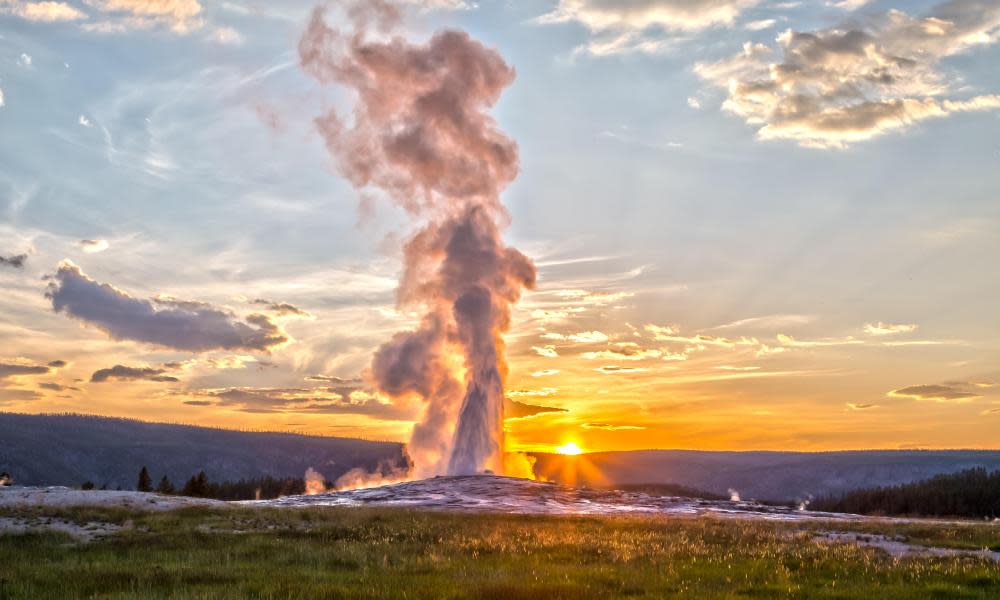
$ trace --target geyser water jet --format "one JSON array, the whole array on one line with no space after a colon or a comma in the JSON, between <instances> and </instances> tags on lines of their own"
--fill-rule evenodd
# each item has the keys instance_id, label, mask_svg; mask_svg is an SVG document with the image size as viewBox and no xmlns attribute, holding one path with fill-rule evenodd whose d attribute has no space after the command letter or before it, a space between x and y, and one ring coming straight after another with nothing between
<instances>
[{"instance_id":1,"label":"geyser water jet","mask_svg":"<svg viewBox=\"0 0 1000 600\"><path fill-rule=\"evenodd\" d=\"M357 99L349 121L333 110L315 120L340 173L359 190L377 190L405 209L413 218L417 228L404 247L404 265L396 302L408 310L419 310L424 314L415 330L396 333L374 356L368 378L381 393L396 401L418 396L424 403L424 415L415 426L408 447L417 478L440 474L504 473L503 390L507 371L502 334L510 328L510 310L524 289L533 287L537 271L529 258L502 243L501 232L510 219L498 196L518 173L517 145L500 131L488 112L515 74L499 54L461 31L441 30L424 43L413 43L400 34L401 14L393 5L380 0L341 3L337 22L350 25L346 31L328 25L324 8L316 8L298 46L302 68L322 83L353 88Z\"/></svg>"}]
</instances>

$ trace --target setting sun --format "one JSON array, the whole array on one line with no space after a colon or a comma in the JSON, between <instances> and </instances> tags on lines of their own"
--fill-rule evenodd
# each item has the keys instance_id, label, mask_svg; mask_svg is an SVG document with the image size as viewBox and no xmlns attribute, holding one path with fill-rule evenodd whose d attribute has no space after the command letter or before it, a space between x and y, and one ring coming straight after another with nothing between
<instances>
[{"instance_id":1,"label":"setting sun","mask_svg":"<svg viewBox=\"0 0 1000 600\"><path fill-rule=\"evenodd\" d=\"M560 454L565 455L580 455L583 451L577 444L573 442L569 442L565 444L556 448L555 451Z\"/></svg>"}]
</instances>

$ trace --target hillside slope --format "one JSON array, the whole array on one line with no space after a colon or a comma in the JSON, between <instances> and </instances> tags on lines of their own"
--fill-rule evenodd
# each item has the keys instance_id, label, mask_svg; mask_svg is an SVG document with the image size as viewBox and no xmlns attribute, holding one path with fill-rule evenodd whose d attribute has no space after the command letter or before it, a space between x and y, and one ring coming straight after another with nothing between
<instances>
[{"instance_id":1,"label":"hillside slope","mask_svg":"<svg viewBox=\"0 0 1000 600\"><path fill-rule=\"evenodd\" d=\"M19 485L79 485L85 481L114 488L133 489L138 471L145 464L156 481L165 474L178 485L203 469L212 481L233 480L271 475L277 477L302 477L308 467L315 469L332 481L355 466L373 470L385 459L403 465L402 445L394 443L280 433L246 432L181 425L149 423L134 420L76 415L34 415L0 413L0 472L9 471Z\"/></svg>"}]
</instances>

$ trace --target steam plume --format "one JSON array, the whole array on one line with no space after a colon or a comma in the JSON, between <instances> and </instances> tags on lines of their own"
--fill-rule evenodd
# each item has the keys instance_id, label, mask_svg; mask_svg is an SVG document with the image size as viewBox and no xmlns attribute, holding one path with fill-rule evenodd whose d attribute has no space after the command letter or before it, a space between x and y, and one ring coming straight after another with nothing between
<instances>
[{"instance_id":1,"label":"steam plume","mask_svg":"<svg viewBox=\"0 0 1000 600\"><path fill-rule=\"evenodd\" d=\"M324 493L326 490L326 481L322 474L310 467L305 471L304 480L305 495L314 495Z\"/></svg>"},{"instance_id":2,"label":"steam plume","mask_svg":"<svg viewBox=\"0 0 1000 600\"><path fill-rule=\"evenodd\" d=\"M500 132L488 112L515 74L498 53L459 31L438 31L425 43L412 43L399 34L400 12L382 0L342 4L348 32L327 25L324 8L316 8L298 46L302 68L323 84L338 84L355 90L357 98L350 121L332 111L315 120L340 173L358 189L376 189L407 210L418 227L405 246L403 272L397 293L399 305L424 311L418 329L398 333L377 351L370 370L374 385L392 399L420 397L426 406L422 420L414 427L409 447L418 476L504 471L503 388L507 371L502 334L509 329L510 309L525 288L533 287L536 273L533 263L517 250L503 246L501 230L510 220L498 196L518 174L517 144Z\"/></svg>"}]
</instances>

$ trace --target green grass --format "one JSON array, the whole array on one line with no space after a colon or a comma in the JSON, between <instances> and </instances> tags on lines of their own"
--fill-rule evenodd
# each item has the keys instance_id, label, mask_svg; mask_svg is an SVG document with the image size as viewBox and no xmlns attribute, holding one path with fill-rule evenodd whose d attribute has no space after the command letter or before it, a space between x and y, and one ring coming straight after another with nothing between
<instances>
[{"instance_id":1,"label":"green grass","mask_svg":"<svg viewBox=\"0 0 1000 600\"><path fill-rule=\"evenodd\" d=\"M896 560L874 549L847 545L824 546L812 540L814 529L854 530L902 535L924 544L976 548L1000 543L1000 528L993 526L795 524L708 518L690 519L643 517L546 517L453 514L380 509L318 508L307 509L191 508L162 513L123 513L120 509L52 510L18 515L64 519L81 523L104 520L126 526L120 532L84 545L63 534L42 532L0 536L0 598L464 598L500 600L602 598L980 598L1000 598L1000 563L974 558L924 558Z\"/></svg>"}]
</instances>

